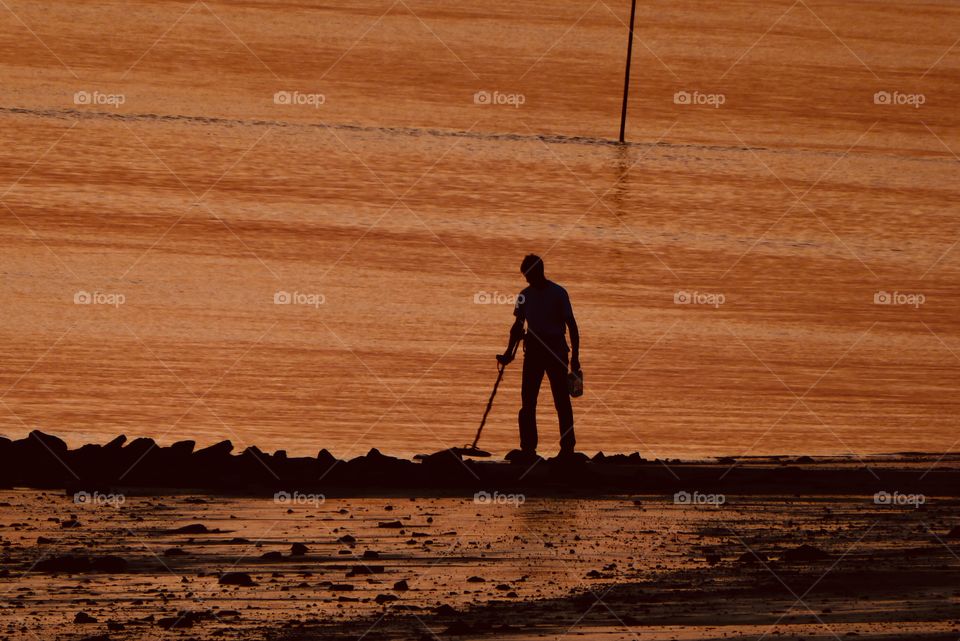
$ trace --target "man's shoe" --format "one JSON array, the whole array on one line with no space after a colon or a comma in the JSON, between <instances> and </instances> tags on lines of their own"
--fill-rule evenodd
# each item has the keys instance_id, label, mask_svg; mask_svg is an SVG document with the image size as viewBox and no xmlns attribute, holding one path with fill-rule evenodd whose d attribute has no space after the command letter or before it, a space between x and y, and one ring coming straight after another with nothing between
<instances>
[{"instance_id":1,"label":"man's shoe","mask_svg":"<svg viewBox=\"0 0 960 641\"><path fill-rule=\"evenodd\" d=\"M506 455L505 460L515 464L521 464L528 465L543 460L535 451L525 451L520 449L516 449L511 451Z\"/></svg>"},{"instance_id":2,"label":"man's shoe","mask_svg":"<svg viewBox=\"0 0 960 641\"><path fill-rule=\"evenodd\" d=\"M554 460L564 463L586 463L590 458L585 454L581 452L577 452L571 448L563 448Z\"/></svg>"}]
</instances>

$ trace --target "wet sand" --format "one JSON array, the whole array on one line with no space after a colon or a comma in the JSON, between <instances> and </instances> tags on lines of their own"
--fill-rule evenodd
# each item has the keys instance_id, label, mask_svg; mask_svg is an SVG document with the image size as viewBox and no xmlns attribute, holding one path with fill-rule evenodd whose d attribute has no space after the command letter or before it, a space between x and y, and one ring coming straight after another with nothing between
<instances>
[{"instance_id":1,"label":"wet sand","mask_svg":"<svg viewBox=\"0 0 960 641\"><path fill-rule=\"evenodd\" d=\"M325 638L588 638L605 639L836 638L854 634L867 639L954 639L958 617L956 539L948 536L957 523L955 498L927 497L922 505L876 505L870 496L841 496L820 498L727 496L721 505L678 505L668 496L626 496L587 500L526 497L512 502L476 502L473 498L301 499L293 501L196 495L118 495L79 503L59 492L3 491L3 588L5 595L0 617L7 639L80 639L108 633L110 639L187 638L302 639ZM65 554L121 557L127 566L114 571L48 572L42 562ZM827 553L821 560L795 560L790 556L803 544ZM220 585L225 573L246 573L253 585ZM178 527L207 527L207 533L174 533ZM75 623L81 611L96 622ZM295 543L307 546L299 556L290 552ZM79 525L64 528L74 514Z\"/></svg>"}]
</instances>

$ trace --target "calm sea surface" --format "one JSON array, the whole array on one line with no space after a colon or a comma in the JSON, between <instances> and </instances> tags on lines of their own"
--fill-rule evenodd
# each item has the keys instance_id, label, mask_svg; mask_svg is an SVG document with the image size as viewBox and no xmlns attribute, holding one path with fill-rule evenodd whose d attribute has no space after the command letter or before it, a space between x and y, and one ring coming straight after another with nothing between
<instances>
[{"instance_id":1,"label":"calm sea surface","mask_svg":"<svg viewBox=\"0 0 960 641\"><path fill-rule=\"evenodd\" d=\"M470 442L496 376L495 354L504 349L523 254L543 254L549 276L569 289L582 332L586 395L574 402L580 448L668 457L777 453L863 453L948 449L956 444L960 362L960 213L958 209L960 48L953 48L959 16L953 3L639 2L626 147L617 145L627 2L352 2L322 3L191 2L87 3L10 1L0 35L0 433L14 438L39 428L77 443L144 434L166 443L187 438L311 454L324 447L345 458L372 448L402 456ZM501 455L515 445L520 363L509 367L481 444ZM545 386L541 416L543 451L556 451L556 418Z\"/></svg>"}]
</instances>

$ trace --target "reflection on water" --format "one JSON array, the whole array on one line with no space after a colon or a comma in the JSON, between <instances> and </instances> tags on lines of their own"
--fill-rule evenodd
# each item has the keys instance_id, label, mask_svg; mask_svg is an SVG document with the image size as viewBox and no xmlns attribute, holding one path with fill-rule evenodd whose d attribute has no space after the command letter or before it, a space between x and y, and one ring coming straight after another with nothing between
<instances>
[{"instance_id":1,"label":"reflection on water","mask_svg":"<svg viewBox=\"0 0 960 641\"><path fill-rule=\"evenodd\" d=\"M582 331L586 395L574 403L579 446L586 451L638 451L653 457L764 453L837 453L949 449L955 432L958 331L955 160L913 117L885 118L868 99L874 82L831 35L790 12L777 28L817 42L815 60L788 35L768 33L761 49L730 66L784 11L746 3L670 5L644 24L637 61L644 90L633 92L628 146L613 145L622 73L622 21L602 7L586 12L574 2L523 11L499 2L460 15L425 1L408 12L390 11L372 30L366 10L331 9L322 21L264 6L270 20L222 6L224 25L202 11L192 12L121 81L127 102L114 112L62 103L74 80L53 58L32 61L57 82L12 79L0 168L6 208L0 208L0 333L0 431L17 438L35 427L64 435L74 444L124 433L171 441L188 438L312 454L323 446L344 458L376 448L403 456L468 443L479 421L511 319L510 305L474 302L504 300L524 286L517 267L527 251L544 254L549 275L569 289ZM79 15L38 16L27 6L23 18L46 24L43 38L72 63L92 71L136 61L158 21L107 7ZM891 43L886 53L906 68L926 67L955 40L935 7L910 15L929 43ZM519 363L508 370L480 445L501 455L516 445ZM673 104L679 78L712 87L722 76L728 100L719 111ZM133 36L101 55L74 49L75 34L106 22ZM956 113L947 99L924 105L924 122L955 149ZM325 90L323 109L274 104L275 91ZM881 8L866 16L858 6L833 8L828 20L852 26L890 19ZM525 94L523 108L474 105L476 90ZM873 304L876 293L888 291L924 293L923 306ZM544 453L555 451L555 417L545 396L540 419ZM73 304L79 291L124 295L122 306ZM922 80L931 95L952 96L950 77L933 71ZM197 88L196 77L223 78L215 92ZM768 70L758 60L776 60L779 82L770 89Z\"/></svg>"}]
</instances>

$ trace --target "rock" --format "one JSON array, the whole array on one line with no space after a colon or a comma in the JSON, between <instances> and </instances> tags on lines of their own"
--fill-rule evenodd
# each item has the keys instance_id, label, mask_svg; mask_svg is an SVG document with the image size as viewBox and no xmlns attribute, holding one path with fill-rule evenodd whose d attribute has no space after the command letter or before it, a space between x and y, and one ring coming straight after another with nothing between
<instances>
[{"instance_id":1,"label":"rock","mask_svg":"<svg viewBox=\"0 0 960 641\"><path fill-rule=\"evenodd\" d=\"M349 544L353 544L356 542L356 538L351 535L347 534L340 537L336 540L340 543Z\"/></svg>"},{"instance_id":2,"label":"rock","mask_svg":"<svg viewBox=\"0 0 960 641\"><path fill-rule=\"evenodd\" d=\"M371 550L366 550L361 557L364 559L379 559L380 557L379 552Z\"/></svg>"},{"instance_id":3,"label":"rock","mask_svg":"<svg viewBox=\"0 0 960 641\"><path fill-rule=\"evenodd\" d=\"M478 576L472 576L467 579L468 584L469 583L482 583L486 581L487 580L483 578Z\"/></svg>"},{"instance_id":4,"label":"rock","mask_svg":"<svg viewBox=\"0 0 960 641\"><path fill-rule=\"evenodd\" d=\"M461 619L458 619L450 624L443 634L452 635L461 635L470 634L474 629L466 622Z\"/></svg>"},{"instance_id":5,"label":"rock","mask_svg":"<svg viewBox=\"0 0 960 641\"><path fill-rule=\"evenodd\" d=\"M803 544L796 548L786 551L783 555L783 560L787 562L806 562L823 560L830 558L830 554L818 548L807 544Z\"/></svg>"},{"instance_id":6,"label":"rock","mask_svg":"<svg viewBox=\"0 0 960 641\"><path fill-rule=\"evenodd\" d=\"M114 573L125 571L127 567L127 561L120 557L112 555L106 555L91 558L91 570L99 572Z\"/></svg>"},{"instance_id":7,"label":"rock","mask_svg":"<svg viewBox=\"0 0 960 641\"><path fill-rule=\"evenodd\" d=\"M400 580L395 583L392 590L399 591L405 591L409 589L408 582L405 580Z\"/></svg>"},{"instance_id":8,"label":"rock","mask_svg":"<svg viewBox=\"0 0 960 641\"><path fill-rule=\"evenodd\" d=\"M351 584L332 584L329 586L329 590L334 591L353 591L355 587Z\"/></svg>"},{"instance_id":9,"label":"rock","mask_svg":"<svg viewBox=\"0 0 960 641\"><path fill-rule=\"evenodd\" d=\"M37 563L34 568L37 572L45 572L56 573L60 572L69 573L100 572L115 573L124 571L127 566L127 561L121 557L109 555L96 557L65 555L47 558Z\"/></svg>"},{"instance_id":10,"label":"rock","mask_svg":"<svg viewBox=\"0 0 960 641\"><path fill-rule=\"evenodd\" d=\"M357 565L352 567L349 573L356 575L384 573L385 567L381 565Z\"/></svg>"},{"instance_id":11,"label":"rock","mask_svg":"<svg viewBox=\"0 0 960 641\"><path fill-rule=\"evenodd\" d=\"M291 549L290 554L293 556L302 556L308 553L308 549L306 545L298 542L291 545Z\"/></svg>"},{"instance_id":12,"label":"rock","mask_svg":"<svg viewBox=\"0 0 960 641\"><path fill-rule=\"evenodd\" d=\"M187 555L186 551L180 548L169 548L164 551L163 555L168 557L175 556L182 556Z\"/></svg>"},{"instance_id":13,"label":"rock","mask_svg":"<svg viewBox=\"0 0 960 641\"><path fill-rule=\"evenodd\" d=\"M195 456L200 457L222 457L228 455L233 451L234 447L230 440L225 440L202 449L195 452Z\"/></svg>"},{"instance_id":14,"label":"rock","mask_svg":"<svg viewBox=\"0 0 960 641\"><path fill-rule=\"evenodd\" d=\"M221 585L232 585L248 587L256 585L256 584L248 573L240 572L227 572L220 576L218 583Z\"/></svg>"},{"instance_id":15,"label":"rock","mask_svg":"<svg viewBox=\"0 0 960 641\"><path fill-rule=\"evenodd\" d=\"M76 614L74 619L74 623L81 624L92 624L97 623L97 619L91 616L85 612L81 611Z\"/></svg>"},{"instance_id":16,"label":"rock","mask_svg":"<svg viewBox=\"0 0 960 641\"><path fill-rule=\"evenodd\" d=\"M260 560L267 561L278 561L283 560L283 556L281 552L277 551L271 551L265 553L260 556Z\"/></svg>"},{"instance_id":17,"label":"rock","mask_svg":"<svg viewBox=\"0 0 960 641\"><path fill-rule=\"evenodd\" d=\"M121 449L125 458L132 464L151 451L156 448L156 444L153 439L140 437L134 440Z\"/></svg>"},{"instance_id":18,"label":"rock","mask_svg":"<svg viewBox=\"0 0 960 641\"><path fill-rule=\"evenodd\" d=\"M375 602L378 604L383 604L389 602L398 600L398 597L396 595L386 594L380 594L375 597Z\"/></svg>"},{"instance_id":19,"label":"rock","mask_svg":"<svg viewBox=\"0 0 960 641\"><path fill-rule=\"evenodd\" d=\"M103 446L103 450L113 453L120 451L127 440L127 437L124 435L119 435L113 439Z\"/></svg>"},{"instance_id":20,"label":"rock","mask_svg":"<svg viewBox=\"0 0 960 641\"><path fill-rule=\"evenodd\" d=\"M429 473L434 476L451 477L462 477L461 471L470 476L470 470L463 462L463 457L453 449L446 449L421 457L420 460L420 465L429 470Z\"/></svg>"},{"instance_id":21,"label":"rock","mask_svg":"<svg viewBox=\"0 0 960 641\"><path fill-rule=\"evenodd\" d=\"M188 616L179 615L177 616L160 618L157 622L158 626L164 629L178 629L191 628L194 624L195 620L193 618Z\"/></svg>"},{"instance_id":22,"label":"rock","mask_svg":"<svg viewBox=\"0 0 960 641\"><path fill-rule=\"evenodd\" d=\"M183 455L188 455L193 453L196 443L192 440L182 440L174 443L168 448L171 452Z\"/></svg>"},{"instance_id":23,"label":"rock","mask_svg":"<svg viewBox=\"0 0 960 641\"><path fill-rule=\"evenodd\" d=\"M62 555L48 558L40 561L35 565L34 569L39 572L49 572L54 573L59 572L76 573L89 571L91 566L89 557L68 555Z\"/></svg>"},{"instance_id":24,"label":"rock","mask_svg":"<svg viewBox=\"0 0 960 641\"><path fill-rule=\"evenodd\" d=\"M769 563L769 559L765 553L755 553L751 551L747 551L742 554L736 559L735 563L739 565L757 565Z\"/></svg>"},{"instance_id":25,"label":"rock","mask_svg":"<svg viewBox=\"0 0 960 641\"><path fill-rule=\"evenodd\" d=\"M337 463L338 461L328 450L323 449L318 452L316 459L319 466L322 470L328 469Z\"/></svg>"},{"instance_id":26,"label":"rock","mask_svg":"<svg viewBox=\"0 0 960 641\"><path fill-rule=\"evenodd\" d=\"M399 521L389 521L385 522L379 522L378 525L379 528L398 529L403 527L403 524Z\"/></svg>"},{"instance_id":27,"label":"rock","mask_svg":"<svg viewBox=\"0 0 960 641\"><path fill-rule=\"evenodd\" d=\"M199 524L191 524L167 531L171 534L206 534L216 532L208 529L205 525L197 523Z\"/></svg>"},{"instance_id":28,"label":"rock","mask_svg":"<svg viewBox=\"0 0 960 641\"><path fill-rule=\"evenodd\" d=\"M35 442L47 451L58 456L62 456L66 454L68 450L67 444L61 439L55 436L44 433L38 430L32 430L26 440Z\"/></svg>"},{"instance_id":29,"label":"rock","mask_svg":"<svg viewBox=\"0 0 960 641\"><path fill-rule=\"evenodd\" d=\"M174 617L165 617L157 621L157 625L166 630L186 628L192 628L194 624L213 617L214 615L208 612L193 612L185 610L180 612Z\"/></svg>"}]
</instances>

